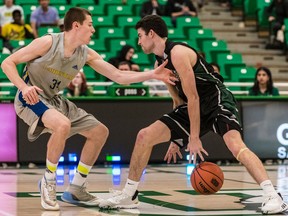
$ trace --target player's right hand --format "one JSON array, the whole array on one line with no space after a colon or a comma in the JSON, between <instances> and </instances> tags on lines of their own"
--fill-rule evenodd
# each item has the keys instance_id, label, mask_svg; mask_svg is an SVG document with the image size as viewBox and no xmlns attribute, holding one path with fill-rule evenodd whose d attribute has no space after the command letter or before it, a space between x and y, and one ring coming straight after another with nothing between
<instances>
[{"instance_id":1,"label":"player's right hand","mask_svg":"<svg viewBox=\"0 0 288 216\"><path fill-rule=\"evenodd\" d=\"M164 158L164 161L167 161L167 163L170 163L173 158L173 162L176 163L177 161L177 154L181 160L183 158L181 153L180 151L180 147L174 143L172 142L171 142L167 152Z\"/></svg>"},{"instance_id":2,"label":"player's right hand","mask_svg":"<svg viewBox=\"0 0 288 216\"><path fill-rule=\"evenodd\" d=\"M27 104L32 105L33 105L39 102L39 97L38 93L44 92L43 91L43 90L36 86L26 86L25 88L21 89L22 94L23 98Z\"/></svg>"}]
</instances>

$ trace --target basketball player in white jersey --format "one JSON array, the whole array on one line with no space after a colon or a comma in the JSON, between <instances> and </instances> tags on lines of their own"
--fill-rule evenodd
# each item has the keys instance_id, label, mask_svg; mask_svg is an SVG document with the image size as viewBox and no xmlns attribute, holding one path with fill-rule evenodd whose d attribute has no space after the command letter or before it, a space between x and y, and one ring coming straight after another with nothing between
<instances>
[{"instance_id":1,"label":"basketball player in white jersey","mask_svg":"<svg viewBox=\"0 0 288 216\"><path fill-rule=\"evenodd\" d=\"M41 195L41 204L44 209L49 210L59 210L59 206L56 199L56 171L59 159L63 152L65 145L66 139L75 134L82 134L86 139L74 179L62 196L62 200L73 204L97 206L100 199L86 191L86 179L102 148L108 136L108 128L100 122L92 115L79 108L73 103L59 95L59 91L63 90L85 64L89 65L96 71L114 81L121 84L127 84L155 78L172 84L175 79L170 70L164 68L165 64L161 65L157 69L145 72L121 71L103 60L97 52L87 47L91 37L95 33L90 12L84 9L73 7L65 14L64 25L65 30L63 33L51 34L46 35L33 41L27 46L10 55L1 65L4 72L10 80L18 89L15 99L15 108L17 115L29 125L28 136L30 141L37 139L41 134L47 132L51 133L47 146L46 170L42 179L39 184ZM23 77L19 77L16 65L25 62L27 62Z\"/></svg>"}]
</instances>

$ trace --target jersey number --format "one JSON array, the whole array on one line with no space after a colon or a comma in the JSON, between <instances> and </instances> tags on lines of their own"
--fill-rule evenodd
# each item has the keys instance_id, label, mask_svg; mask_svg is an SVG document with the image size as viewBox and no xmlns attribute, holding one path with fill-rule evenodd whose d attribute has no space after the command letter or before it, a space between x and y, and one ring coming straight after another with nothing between
<instances>
[{"instance_id":1,"label":"jersey number","mask_svg":"<svg viewBox=\"0 0 288 216\"><path fill-rule=\"evenodd\" d=\"M52 80L53 84L51 85L50 86L51 89L55 89L57 87L58 88L61 83L62 82L55 79L54 79Z\"/></svg>"}]
</instances>

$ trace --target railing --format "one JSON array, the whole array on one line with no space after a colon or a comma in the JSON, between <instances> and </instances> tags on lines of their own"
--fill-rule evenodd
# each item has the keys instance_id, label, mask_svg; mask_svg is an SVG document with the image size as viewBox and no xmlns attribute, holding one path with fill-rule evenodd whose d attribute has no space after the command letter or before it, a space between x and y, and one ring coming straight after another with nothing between
<instances>
[{"instance_id":1,"label":"railing","mask_svg":"<svg viewBox=\"0 0 288 216\"><path fill-rule=\"evenodd\" d=\"M254 84L251 82L225 82L225 86L229 88L230 87L250 87ZM115 83L113 82L108 82L104 81L106 82L87 82L88 86L107 86L107 87ZM145 81L144 80L143 85L151 86L165 86L164 82L158 81ZM169 94L168 90L162 90L150 89L149 92L151 95L160 94ZM275 81L274 86L278 88L286 88L288 89L288 82L276 82ZM248 95L248 90L231 90L232 93L236 95ZM14 87L13 83L9 82L2 82L1 84L0 82L0 87ZM103 95L101 94L105 95L107 93L106 90L93 90L93 94ZM11 91L4 90L6 91L0 91L0 96L3 95L9 95ZM288 90L281 90L280 89L279 94L285 96L283 95L288 95Z\"/></svg>"}]
</instances>

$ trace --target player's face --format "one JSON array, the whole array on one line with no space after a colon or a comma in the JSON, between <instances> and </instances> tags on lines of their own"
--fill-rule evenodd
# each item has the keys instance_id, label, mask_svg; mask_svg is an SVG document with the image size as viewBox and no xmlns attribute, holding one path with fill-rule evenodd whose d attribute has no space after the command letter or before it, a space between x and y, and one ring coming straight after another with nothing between
<instances>
[{"instance_id":1,"label":"player's face","mask_svg":"<svg viewBox=\"0 0 288 216\"><path fill-rule=\"evenodd\" d=\"M257 79L260 85L261 84L267 84L269 80L269 77L266 72L261 70L262 71L259 71L257 75Z\"/></svg>"},{"instance_id":2,"label":"player's face","mask_svg":"<svg viewBox=\"0 0 288 216\"><path fill-rule=\"evenodd\" d=\"M90 42L91 38L95 32L95 30L93 26L93 22L91 16L87 15L86 14L86 18L81 26L80 24L79 27L78 32L80 37L84 44L88 44Z\"/></svg>"},{"instance_id":3,"label":"player's face","mask_svg":"<svg viewBox=\"0 0 288 216\"><path fill-rule=\"evenodd\" d=\"M146 35L144 30L141 28L140 28L137 30L138 34L138 45L140 45L144 53L148 54L152 53L153 49L153 43L151 38L149 37L149 33Z\"/></svg>"}]
</instances>

